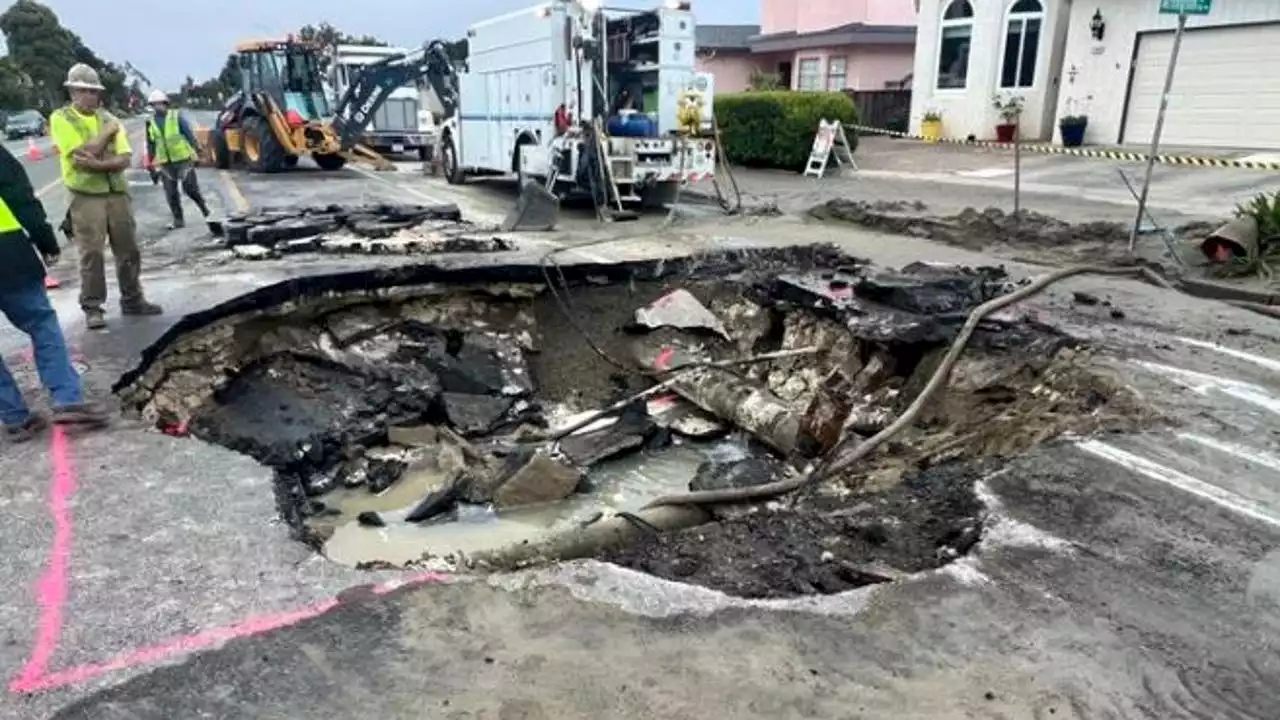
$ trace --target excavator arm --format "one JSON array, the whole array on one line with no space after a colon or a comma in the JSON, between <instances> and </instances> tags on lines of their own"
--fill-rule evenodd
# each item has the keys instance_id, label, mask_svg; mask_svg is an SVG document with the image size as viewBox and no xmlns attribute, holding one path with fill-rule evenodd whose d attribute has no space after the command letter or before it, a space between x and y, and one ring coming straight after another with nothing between
<instances>
[{"instance_id":1,"label":"excavator arm","mask_svg":"<svg viewBox=\"0 0 1280 720\"><path fill-rule=\"evenodd\" d=\"M431 85L444 108L446 115L452 115L458 107L459 81L443 41L435 40L412 52L387 58L364 67L353 79L338 103L333 124L343 150L350 151L357 145L367 129L374 114L398 87L424 80Z\"/></svg>"}]
</instances>

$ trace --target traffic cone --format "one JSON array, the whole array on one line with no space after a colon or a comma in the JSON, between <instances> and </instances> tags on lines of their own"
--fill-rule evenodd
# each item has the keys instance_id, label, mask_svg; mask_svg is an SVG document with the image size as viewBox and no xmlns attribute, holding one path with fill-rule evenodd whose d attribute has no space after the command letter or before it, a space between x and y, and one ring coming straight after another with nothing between
<instances>
[{"instance_id":1,"label":"traffic cone","mask_svg":"<svg viewBox=\"0 0 1280 720\"><path fill-rule=\"evenodd\" d=\"M31 161L37 161L42 159L43 155L37 147L34 141L34 139L29 137L28 142L27 158Z\"/></svg>"}]
</instances>

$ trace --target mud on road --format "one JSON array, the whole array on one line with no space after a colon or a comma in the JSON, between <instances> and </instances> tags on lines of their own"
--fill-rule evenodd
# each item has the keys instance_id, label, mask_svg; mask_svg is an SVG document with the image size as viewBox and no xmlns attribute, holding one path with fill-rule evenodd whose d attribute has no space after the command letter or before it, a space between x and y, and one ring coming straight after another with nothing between
<instances>
[{"instance_id":1,"label":"mud on road","mask_svg":"<svg viewBox=\"0 0 1280 720\"><path fill-rule=\"evenodd\" d=\"M360 567L467 568L467 557L578 530L617 513L626 518L650 499L678 490L750 486L792 475L825 456L845 432L869 437L902 412L926 383L969 309L1013 287L1000 269L914 265L892 272L824 248L791 248L607 265L573 265L551 272L536 264L447 269L427 264L306 278L256 291L184 320L144 353L144 362L117 382L116 391L127 406L162 431L242 451L275 470L278 509L302 541ZM973 494L973 481L1005 459L1061 435L1130 429L1154 420L1092 360L1094 351L1072 337L1013 312L983 322L947 386L910 428L862 465L806 491L761 505L717 507L711 524L644 537L632 546L592 548L592 555L663 577L752 597L831 593L940 566L968 552L982 535L982 507ZM675 368L708 361L723 365L695 370L662 392L636 397ZM731 365L765 353L779 358ZM586 413L592 422L565 433Z\"/></svg>"},{"instance_id":2,"label":"mud on road","mask_svg":"<svg viewBox=\"0 0 1280 720\"><path fill-rule=\"evenodd\" d=\"M1066 264L1089 263L1117 263L1127 261L1131 228L1118 223L1101 221L1073 223L1032 211L1008 213L998 208L967 208L956 215L940 216L931 212L924 202L881 201L867 202L849 199L834 199L808 209L808 216L819 220L851 223L862 227L925 238L971 250L1005 249L1039 260ZM1209 223L1193 222L1170 230L1179 242L1198 244L1216 228Z\"/></svg>"}]
</instances>

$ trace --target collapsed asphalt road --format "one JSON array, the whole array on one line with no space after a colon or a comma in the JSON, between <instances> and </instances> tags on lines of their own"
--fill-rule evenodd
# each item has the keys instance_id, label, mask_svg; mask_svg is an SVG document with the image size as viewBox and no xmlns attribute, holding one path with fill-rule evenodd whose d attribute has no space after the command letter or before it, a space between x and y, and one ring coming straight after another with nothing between
<instances>
[{"instance_id":1,"label":"collapsed asphalt road","mask_svg":"<svg viewBox=\"0 0 1280 720\"><path fill-rule=\"evenodd\" d=\"M667 491L759 485L798 471L830 450L845 430L873 435L921 391L967 311L1012 287L1002 270L913 265L897 273L876 269L828 248L714 254L686 260L569 268L560 291L546 286L542 267L510 265L455 271L422 267L321 277L243 297L191 319L144 352L145 362L117 387L125 405L164 431L179 429L253 457L276 470L279 510L301 538L334 558L362 567L413 565L462 570L471 552L501 556L502 548L598 521L605 512L631 512ZM968 552L982 532L972 485L978 474L935 466L965 459L1008 457L1066 432L1133 429L1144 421L1135 399L1091 368L1086 348L1048 327L1015 319L985 323L951 387L888 456L779 513L733 513L727 521L657 538L639 547L603 547L585 552L668 577L752 597L837 592L937 567ZM696 362L733 362L782 353L781 359L730 370L708 370L647 402L644 397L572 435L537 441L552 421L620 402L651 385L642 374ZM603 488L614 458L642 450L660 464L674 442L695 449L684 477L646 477L644 461Z\"/></svg>"},{"instance_id":2,"label":"collapsed asphalt road","mask_svg":"<svg viewBox=\"0 0 1280 720\"><path fill-rule=\"evenodd\" d=\"M1276 608L1274 455L1275 371L1275 328L1237 311L1122 282L1085 279L1026 306L1042 323L1067 333L1093 355L1087 362L1140 394L1144 408L1179 421L1173 429L1039 445L998 470L966 463L936 465L955 476L905 474L899 503L857 510L891 519L887 532L934 511L918 497L946 499L929 479L977 502L982 539L936 571L846 592L767 604L742 602L684 583L668 583L661 562L703 585L717 585L696 562L696 534L628 561L644 574L586 562L484 582L464 578L395 593L346 590L336 606L326 597L350 586L403 575L347 571L288 538L274 493L278 478L254 459L210 444L127 424L108 435L76 439L67 448L76 472L64 628L34 698L11 697L3 709L14 717L287 717L324 712L334 716L642 717L664 715L939 717L1274 717ZM11 557L29 560L6 567L6 585L35 588L50 544L46 480L67 468L47 447L16 453L20 474L3 477ZM154 277L156 299L191 312L298 275L341 270L331 265ZM21 667L45 615L32 592L5 607L0 661L12 677ZM72 333L97 378L116 379L161 327L127 338L124 331L89 346ZM867 523L855 512L846 524L810 525L824 537L780 559L810 558L828 532L851 535ZM598 393L584 407L610 397L610 378L565 368L570 383ZM878 259L913 246L850 238L852 254ZM782 223L768 228L780 243L807 239ZM156 669L148 663L201 650L176 666ZM1111 305L1072 303L1074 291L1087 292ZM826 579L810 571L799 576L821 593ZM649 298L628 297L621 310L629 316ZM835 555L869 552L854 544L829 550ZM585 285L570 298L593 309ZM710 237L682 254L727 241ZM945 247L916 254L942 258Z\"/></svg>"}]
</instances>

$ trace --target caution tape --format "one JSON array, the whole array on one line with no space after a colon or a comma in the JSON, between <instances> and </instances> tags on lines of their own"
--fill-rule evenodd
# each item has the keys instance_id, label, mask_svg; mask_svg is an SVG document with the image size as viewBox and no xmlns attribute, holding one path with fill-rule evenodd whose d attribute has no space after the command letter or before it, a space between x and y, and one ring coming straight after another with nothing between
<instances>
[{"instance_id":1,"label":"caution tape","mask_svg":"<svg viewBox=\"0 0 1280 720\"><path fill-rule=\"evenodd\" d=\"M1280 162L1255 161L1217 157L1158 154L1153 157L1156 163L1170 165L1280 171ZM1072 148L1036 143L1019 143L1020 150L1025 152L1141 162L1148 161L1149 153L1116 150L1081 148ZM1010 150L1014 149L1015 143L946 138L930 140L922 136L866 126L852 125L859 133L876 134L913 140Z\"/></svg>"}]
</instances>

